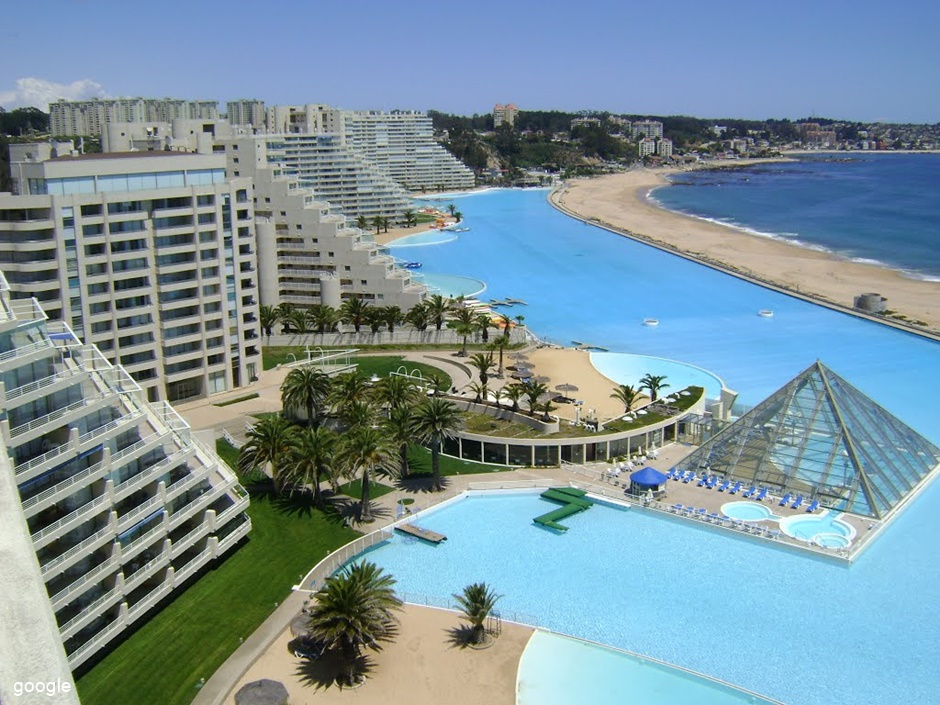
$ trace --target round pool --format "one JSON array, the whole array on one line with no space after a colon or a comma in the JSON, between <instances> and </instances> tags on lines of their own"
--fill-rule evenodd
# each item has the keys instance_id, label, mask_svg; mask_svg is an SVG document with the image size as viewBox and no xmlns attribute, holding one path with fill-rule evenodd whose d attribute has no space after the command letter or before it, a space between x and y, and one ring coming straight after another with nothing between
<instances>
[{"instance_id":1,"label":"round pool","mask_svg":"<svg viewBox=\"0 0 940 705\"><path fill-rule=\"evenodd\" d=\"M398 238L387 243L386 247L408 247L443 244L454 241L458 239L458 235L450 230L430 230L428 231L409 235Z\"/></svg>"},{"instance_id":2,"label":"round pool","mask_svg":"<svg viewBox=\"0 0 940 705\"><path fill-rule=\"evenodd\" d=\"M778 518L765 506L755 502L745 501L737 501L723 504L721 508L722 513L730 518L742 521L752 521L775 520Z\"/></svg>"},{"instance_id":3,"label":"round pool","mask_svg":"<svg viewBox=\"0 0 940 705\"><path fill-rule=\"evenodd\" d=\"M787 535L798 540L819 545L823 545L828 548L843 548L849 546L856 533L855 529L849 524L839 519L839 515L827 512L821 515L797 515L784 518L780 522L780 529Z\"/></svg>"},{"instance_id":4,"label":"round pool","mask_svg":"<svg viewBox=\"0 0 940 705\"><path fill-rule=\"evenodd\" d=\"M722 380L715 375L703 369L690 364L658 357L628 353L592 352L590 358L592 365L602 374L616 383L637 386L642 378L648 374L666 376L669 387L664 391L677 391L689 386L700 386L704 388L706 399L716 399L720 397L723 386Z\"/></svg>"},{"instance_id":5,"label":"round pool","mask_svg":"<svg viewBox=\"0 0 940 705\"><path fill-rule=\"evenodd\" d=\"M459 296L470 297L476 296L485 291L486 285L484 281L468 277L448 274L428 273L421 273L416 279L427 285L432 293L438 293L446 297L455 298Z\"/></svg>"}]
</instances>

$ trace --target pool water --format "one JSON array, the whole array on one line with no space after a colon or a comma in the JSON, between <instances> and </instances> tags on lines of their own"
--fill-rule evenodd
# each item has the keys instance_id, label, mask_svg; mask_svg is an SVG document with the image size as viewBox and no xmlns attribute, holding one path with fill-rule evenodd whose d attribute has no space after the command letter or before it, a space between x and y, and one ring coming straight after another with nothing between
<instances>
[{"instance_id":1,"label":"pool water","mask_svg":"<svg viewBox=\"0 0 940 705\"><path fill-rule=\"evenodd\" d=\"M446 297L455 298L459 296L470 297L478 295L487 289L486 285L483 281L469 277L464 276L427 272L423 272L416 278L422 281L431 289L432 293L438 293Z\"/></svg>"},{"instance_id":2,"label":"pool water","mask_svg":"<svg viewBox=\"0 0 940 705\"><path fill-rule=\"evenodd\" d=\"M544 531L531 520L557 506L535 494L470 496L413 520L420 526L445 534L449 539L437 546L399 536L367 553L398 580L396 589L442 600L481 580L503 596L498 605L506 619L514 612L530 615L543 627L672 663L794 705L830 705L836 702L894 705L903 690L906 705L935 705L937 677L934 660L923 656L940 653L940 637L935 606L940 600L940 561L924 560L922 537L940 533L940 485L934 483L849 567L748 536L730 535L711 526L634 509L626 512L600 503L565 520L570 529L562 534ZM838 643L813 636L828 629L838 632Z\"/></svg>"},{"instance_id":3,"label":"pool water","mask_svg":"<svg viewBox=\"0 0 940 705\"><path fill-rule=\"evenodd\" d=\"M629 654L555 634L537 631L527 644L519 665L517 684L517 705L570 705L575 702L596 705L665 705L670 703L704 705L738 705L762 703L767 701L708 679Z\"/></svg>"},{"instance_id":4,"label":"pool water","mask_svg":"<svg viewBox=\"0 0 940 705\"><path fill-rule=\"evenodd\" d=\"M743 521L751 521L776 520L779 518L771 512L766 506L754 502L744 501L732 502L722 505L721 509L722 513L729 517Z\"/></svg>"},{"instance_id":5,"label":"pool water","mask_svg":"<svg viewBox=\"0 0 940 705\"><path fill-rule=\"evenodd\" d=\"M680 361L663 359L645 355L595 352L590 354L591 363L602 374L619 384L625 384L638 387L640 379L647 374L666 376L668 386L662 390L661 396L667 396L672 392L677 392L689 386L699 386L705 388L706 399L719 399L722 386L721 379L707 371Z\"/></svg>"},{"instance_id":6,"label":"pool water","mask_svg":"<svg viewBox=\"0 0 940 705\"><path fill-rule=\"evenodd\" d=\"M839 520L840 515L828 511L821 515L805 516L798 515L785 518L780 523L781 530L786 534L801 541L812 542L820 535L841 536L848 541L837 547L847 546L855 536L855 528L845 522ZM831 538L825 540L834 541Z\"/></svg>"},{"instance_id":7,"label":"pool water","mask_svg":"<svg viewBox=\"0 0 940 705\"><path fill-rule=\"evenodd\" d=\"M458 234L448 230L430 230L430 231L404 236L391 241L388 245L390 247L410 247L442 244L458 240Z\"/></svg>"}]
</instances>

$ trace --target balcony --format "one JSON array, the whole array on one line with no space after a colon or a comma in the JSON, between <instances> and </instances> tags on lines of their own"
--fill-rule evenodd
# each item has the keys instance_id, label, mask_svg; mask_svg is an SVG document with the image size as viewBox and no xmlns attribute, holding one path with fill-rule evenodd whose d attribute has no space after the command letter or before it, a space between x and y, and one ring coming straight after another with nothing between
<instances>
[{"instance_id":1,"label":"balcony","mask_svg":"<svg viewBox=\"0 0 940 705\"><path fill-rule=\"evenodd\" d=\"M7 408L29 403L39 398L49 396L62 389L85 382L90 376L86 371L70 369L6 391L5 400Z\"/></svg>"},{"instance_id":2,"label":"balcony","mask_svg":"<svg viewBox=\"0 0 940 705\"><path fill-rule=\"evenodd\" d=\"M107 627L103 631L99 632L91 639L84 644L78 649L68 655L68 660L69 666L73 671L82 664L118 634L125 629L125 624L121 618L117 618Z\"/></svg>"},{"instance_id":3,"label":"balcony","mask_svg":"<svg viewBox=\"0 0 940 705\"><path fill-rule=\"evenodd\" d=\"M219 542L216 554L216 557L223 555L228 550L236 544L252 530L251 520L246 517L246 521L226 536Z\"/></svg>"},{"instance_id":4,"label":"balcony","mask_svg":"<svg viewBox=\"0 0 940 705\"><path fill-rule=\"evenodd\" d=\"M49 544L54 540L63 536L96 514L110 508L110 498L106 495L98 497L75 510L67 515L32 534L31 538L35 549L37 550Z\"/></svg>"},{"instance_id":5,"label":"balcony","mask_svg":"<svg viewBox=\"0 0 940 705\"><path fill-rule=\"evenodd\" d=\"M116 502L124 499L154 480L166 474L176 466L194 455L194 450L190 448L184 448L136 474L115 487L114 496Z\"/></svg>"},{"instance_id":6,"label":"balcony","mask_svg":"<svg viewBox=\"0 0 940 705\"><path fill-rule=\"evenodd\" d=\"M131 607L127 614L127 623L129 624L143 616L147 611L164 599L172 590L174 586L168 582L160 585L152 592Z\"/></svg>"},{"instance_id":7,"label":"balcony","mask_svg":"<svg viewBox=\"0 0 940 705\"><path fill-rule=\"evenodd\" d=\"M113 541L115 536L114 527L109 525L102 528L87 537L82 541L42 565L41 572L45 578L53 571L62 571L66 570L79 560L84 558L90 553L105 544Z\"/></svg>"},{"instance_id":8,"label":"balcony","mask_svg":"<svg viewBox=\"0 0 940 705\"><path fill-rule=\"evenodd\" d=\"M10 369L13 367L23 366L38 360L48 355L55 347L53 343L50 339L44 338L36 342L21 346L0 354L0 369Z\"/></svg>"},{"instance_id":9,"label":"balcony","mask_svg":"<svg viewBox=\"0 0 940 705\"><path fill-rule=\"evenodd\" d=\"M15 445L22 444L35 439L50 431L53 423L58 427L67 426L72 422L107 405L109 401L105 396L100 394L87 397L67 405L51 413L41 416L10 430L9 434L11 443Z\"/></svg>"},{"instance_id":10,"label":"balcony","mask_svg":"<svg viewBox=\"0 0 940 705\"><path fill-rule=\"evenodd\" d=\"M170 559L169 552L164 548L159 555L152 559L129 575L125 577L124 584L124 594L128 595L136 588L157 572L169 565Z\"/></svg>"},{"instance_id":11,"label":"balcony","mask_svg":"<svg viewBox=\"0 0 940 705\"><path fill-rule=\"evenodd\" d=\"M65 641L73 636L82 628L98 617L109 608L121 600L122 594L120 584L99 597L81 610L78 614L60 626L60 638Z\"/></svg>"},{"instance_id":12,"label":"balcony","mask_svg":"<svg viewBox=\"0 0 940 705\"><path fill-rule=\"evenodd\" d=\"M93 586L106 575L116 568L119 562L119 557L115 554L82 576L62 590L58 592L50 598L55 612L61 609L69 602L82 594L82 588L87 589Z\"/></svg>"},{"instance_id":13,"label":"balcony","mask_svg":"<svg viewBox=\"0 0 940 705\"><path fill-rule=\"evenodd\" d=\"M70 476L66 479L27 499L22 502L23 511L27 519L40 512L64 498L105 477L111 468L102 461Z\"/></svg>"}]
</instances>

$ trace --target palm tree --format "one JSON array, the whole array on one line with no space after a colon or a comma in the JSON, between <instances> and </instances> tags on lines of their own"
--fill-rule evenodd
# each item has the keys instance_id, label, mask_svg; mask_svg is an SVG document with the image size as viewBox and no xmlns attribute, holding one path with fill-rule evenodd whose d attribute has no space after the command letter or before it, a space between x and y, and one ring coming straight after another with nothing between
<instances>
[{"instance_id":1,"label":"palm tree","mask_svg":"<svg viewBox=\"0 0 940 705\"><path fill-rule=\"evenodd\" d=\"M412 209L406 209L403 213L403 215L406 227L414 227L417 222L417 217L415 211Z\"/></svg>"},{"instance_id":2,"label":"palm tree","mask_svg":"<svg viewBox=\"0 0 940 705\"><path fill-rule=\"evenodd\" d=\"M433 477L432 490L441 491L442 487L440 478L439 457L441 444L444 439L453 437L461 424L461 416L456 406L449 401L436 397L427 399L415 409L415 436L430 445Z\"/></svg>"},{"instance_id":3,"label":"palm tree","mask_svg":"<svg viewBox=\"0 0 940 705\"><path fill-rule=\"evenodd\" d=\"M378 419L378 410L369 398L360 399L346 400L341 403L338 408L338 415L345 425L349 428L369 427L374 425Z\"/></svg>"},{"instance_id":4,"label":"palm tree","mask_svg":"<svg viewBox=\"0 0 940 705\"><path fill-rule=\"evenodd\" d=\"M432 320L427 306L423 302L414 305L405 316L405 320L412 325L419 331L425 331Z\"/></svg>"},{"instance_id":5,"label":"palm tree","mask_svg":"<svg viewBox=\"0 0 940 705\"><path fill-rule=\"evenodd\" d=\"M650 398L651 402L655 402L657 400L659 391L670 386L670 385L664 382L666 375L654 375L647 373L639 382L639 389L647 389L650 393Z\"/></svg>"},{"instance_id":6,"label":"palm tree","mask_svg":"<svg viewBox=\"0 0 940 705\"><path fill-rule=\"evenodd\" d=\"M259 321L261 326L265 332L265 334L270 339L274 325L278 322L279 316L277 308L269 305L261 305L259 308Z\"/></svg>"},{"instance_id":7,"label":"palm tree","mask_svg":"<svg viewBox=\"0 0 940 705\"><path fill-rule=\"evenodd\" d=\"M284 478L284 459L296 442L297 428L281 415L276 415L260 420L247 432L247 441L240 451L237 463L241 473L246 474L259 469L272 478L275 494L279 494Z\"/></svg>"},{"instance_id":8,"label":"palm tree","mask_svg":"<svg viewBox=\"0 0 940 705\"><path fill-rule=\"evenodd\" d=\"M283 324L282 333L287 333L289 329L288 325L290 316L295 307L291 304L287 302L281 302L275 309L279 321Z\"/></svg>"},{"instance_id":9,"label":"palm tree","mask_svg":"<svg viewBox=\"0 0 940 705\"><path fill-rule=\"evenodd\" d=\"M414 380L406 376L398 375L390 375L380 380L374 387L374 393L375 399L389 409L410 406L417 401L418 397L417 389Z\"/></svg>"},{"instance_id":10,"label":"palm tree","mask_svg":"<svg viewBox=\"0 0 940 705\"><path fill-rule=\"evenodd\" d=\"M551 421L550 413L557 408L551 403L553 402L549 399L544 400L546 401L538 402L532 410L541 413L543 421Z\"/></svg>"},{"instance_id":11,"label":"palm tree","mask_svg":"<svg viewBox=\"0 0 940 705\"><path fill-rule=\"evenodd\" d=\"M456 211L456 205L452 203L447 206L447 211L453 216Z\"/></svg>"},{"instance_id":12,"label":"palm tree","mask_svg":"<svg viewBox=\"0 0 940 705\"><path fill-rule=\"evenodd\" d=\"M370 328L370 332L377 335L384 323L384 316L383 312L375 308L371 307L365 310L366 316L366 321Z\"/></svg>"},{"instance_id":13,"label":"palm tree","mask_svg":"<svg viewBox=\"0 0 940 705\"><path fill-rule=\"evenodd\" d=\"M399 455L399 479L405 479L409 473L408 450L410 444L414 437L414 415L411 405L398 405L391 408L388 413L388 417L385 423L385 428L390 441L398 445Z\"/></svg>"},{"instance_id":14,"label":"palm tree","mask_svg":"<svg viewBox=\"0 0 940 705\"><path fill-rule=\"evenodd\" d=\"M508 341L510 336L511 328L514 324L512 319L508 315L504 314L500 314L498 326L503 329L503 337Z\"/></svg>"},{"instance_id":15,"label":"palm tree","mask_svg":"<svg viewBox=\"0 0 940 705\"><path fill-rule=\"evenodd\" d=\"M640 395L640 390L636 389L629 385L620 384L609 396L618 400L624 404L625 412L630 412Z\"/></svg>"},{"instance_id":16,"label":"palm tree","mask_svg":"<svg viewBox=\"0 0 940 705\"><path fill-rule=\"evenodd\" d=\"M493 358L491 353L475 353L469 360L470 365L477 369L480 383L482 390L482 395L484 402L487 399L489 374L495 365Z\"/></svg>"},{"instance_id":17,"label":"palm tree","mask_svg":"<svg viewBox=\"0 0 940 705\"><path fill-rule=\"evenodd\" d=\"M316 328L317 333L328 333L333 332L337 324L340 320L340 316L338 311L330 306L325 304L316 304L309 311L309 318Z\"/></svg>"},{"instance_id":18,"label":"palm tree","mask_svg":"<svg viewBox=\"0 0 940 705\"><path fill-rule=\"evenodd\" d=\"M481 340L484 344L489 342L489 330L493 324L490 314L482 313L476 314L474 322L477 328L481 333Z\"/></svg>"},{"instance_id":19,"label":"palm tree","mask_svg":"<svg viewBox=\"0 0 940 705\"><path fill-rule=\"evenodd\" d=\"M454 330L458 335L462 337L462 347L458 354L465 357L467 354L467 348L469 336L472 335L475 330L475 326L471 323L465 323L458 320L448 322L448 327Z\"/></svg>"},{"instance_id":20,"label":"palm tree","mask_svg":"<svg viewBox=\"0 0 940 705\"><path fill-rule=\"evenodd\" d=\"M319 425L321 408L330 393L332 382L329 376L322 371L309 365L290 370L280 388L282 403L285 409L303 409L307 416L307 424L314 429Z\"/></svg>"},{"instance_id":21,"label":"palm tree","mask_svg":"<svg viewBox=\"0 0 940 705\"><path fill-rule=\"evenodd\" d=\"M284 461L286 475L293 484L301 486L312 486L314 507L322 507L321 480L333 463L335 450L338 437L334 432L324 427L301 430L297 435L296 441L289 450Z\"/></svg>"},{"instance_id":22,"label":"palm tree","mask_svg":"<svg viewBox=\"0 0 940 705\"><path fill-rule=\"evenodd\" d=\"M498 364L496 377L502 379L504 376L504 350L509 344L508 338L503 336L499 336L492 341L488 346L489 349L498 351Z\"/></svg>"},{"instance_id":23,"label":"palm tree","mask_svg":"<svg viewBox=\"0 0 940 705\"><path fill-rule=\"evenodd\" d=\"M281 317L282 322L289 325L291 332L295 332L301 334L307 333L309 329L308 323L309 321L306 310L292 308L285 316Z\"/></svg>"},{"instance_id":24,"label":"palm tree","mask_svg":"<svg viewBox=\"0 0 940 705\"><path fill-rule=\"evenodd\" d=\"M429 316L434 323L438 332L442 329L445 314L449 311L449 304L446 298L439 294L435 294L424 301Z\"/></svg>"},{"instance_id":25,"label":"palm tree","mask_svg":"<svg viewBox=\"0 0 940 705\"><path fill-rule=\"evenodd\" d=\"M474 402L479 403L486 398L487 392L486 388L481 384L477 382L471 382L468 386L469 391L474 394Z\"/></svg>"},{"instance_id":26,"label":"palm tree","mask_svg":"<svg viewBox=\"0 0 940 705\"><path fill-rule=\"evenodd\" d=\"M343 437L343 453L352 475L361 469L361 498L358 517L360 522L367 522L372 521L370 497L370 477L376 466L385 465L394 454L394 450L388 437L380 429L365 425L355 427Z\"/></svg>"},{"instance_id":27,"label":"palm tree","mask_svg":"<svg viewBox=\"0 0 940 705\"><path fill-rule=\"evenodd\" d=\"M392 642L397 634L398 619L393 612L401 609L402 603L393 590L395 580L373 563L364 561L347 567L337 574L327 578L322 588L316 593L307 626L311 637L326 644L329 649L340 654L344 666L343 685L352 686L364 676L359 671L359 661L364 646L378 651L381 642Z\"/></svg>"},{"instance_id":28,"label":"palm tree","mask_svg":"<svg viewBox=\"0 0 940 705\"><path fill-rule=\"evenodd\" d=\"M382 216L375 215L371 220L371 225L375 230L375 234L377 235L380 233L383 222Z\"/></svg>"},{"instance_id":29,"label":"palm tree","mask_svg":"<svg viewBox=\"0 0 940 705\"><path fill-rule=\"evenodd\" d=\"M388 232L391 222L389 217L382 217L381 222L384 234Z\"/></svg>"},{"instance_id":30,"label":"palm tree","mask_svg":"<svg viewBox=\"0 0 940 705\"><path fill-rule=\"evenodd\" d=\"M351 323L354 327L356 333L359 333L363 323L367 322L368 310L369 306L368 302L357 296L353 296L342 303L340 310L341 318L344 323Z\"/></svg>"},{"instance_id":31,"label":"palm tree","mask_svg":"<svg viewBox=\"0 0 940 705\"><path fill-rule=\"evenodd\" d=\"M463 217L463 216L462 212L455 210L452 214L456 221L458 222L462 221Z\"/></svg>"},{"instance_id":32,"label":"palm tree","mask_svg":"<svg viewBox=\"0 0 940 705\"><path fill-rule=\"evenodd\" d=\"M396 325L404 321L404 315L400 307L396 306L387 306L382 308L382 318L387 327L389 333L394 333Z\"/></svg>"},{"instance_id":33,"label":"palm tree","mask_svg":"<svg viewBox=\"0 0 940 705\"><path fill-rule=\"evenodd\" d=\"M369 381L357 371L340 374L332 380L332 387L329 402L336 407L341 407L346 403L366 400L370 392Z\"/></svg>"},{"instance_id":34,"label":"palm tree","mask_svg":"<svg viewBox=\"0 0 940 705\"><path fill-rule=\"evenodd\" d=\"M479 644L483 642L486 636L485 625L487 619L493 611L496 603L502 596L498 595L483 582L472 584L464 588L463 593L452 595L463 613L463 617L471 624L471 630L469 642L473 644Z\"/></svg>"},{"instance_id":35,"label":"palm tree","mask_svg":"<svg viewBox=\"0 0 940 705\"><path fill-rule=\"evenodd\" d=\"M364 231L368 229L368 221L365 215L359 215L356 220L356 224L359 229Z\"/></svg>"},{"instance_id":36,"label":"palm tree","mask_svg":"<svg viewBox=\"0 0 940 705\"><path fill-rule=\"evenodd\" d=\"M519 400L525 396L526 388L521 384L514 383L506 386L502 391L504 397L512 402L512 411L518 411L519 407Z\"/></svg>"},{"instance_id":37,"label":"palm tree","mask_svg":"<svg viewBox=\"0 0 940 705\"><path fill-rule=\"evenodd\" d=\"M545 394L549 391L546 385L538 382L529 381L522 383L523 393L527 401L531 415L535 415L539 397Z\"/></svg>"}]
</instances>

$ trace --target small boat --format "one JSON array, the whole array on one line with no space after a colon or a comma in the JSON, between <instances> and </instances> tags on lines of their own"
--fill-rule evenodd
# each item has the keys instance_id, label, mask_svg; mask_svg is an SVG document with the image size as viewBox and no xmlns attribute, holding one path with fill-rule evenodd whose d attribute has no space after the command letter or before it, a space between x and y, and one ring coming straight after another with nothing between
<instances>
[{"instance_id":1,"label":"small boat","mask_svg":"<svg viewBox=\"0 0 940 705\"><path fill-rule=\"evenodd\" d=\"M658 326L659 322L658 319L652 318L645 318L643 321L643 325L649 326L652 327Z\"/></svg>"},{"instance_id":2,"label":"small boat","mask_svg":"<svg viewBox=\"0 0 940 705\"><path fill-rule=\"evenodd\" d=\"M774 311L769 309L763 309L759 310L759 316L767 318L770 318L774 316Z\"/></svg>"},{"instance_id":3,"label":"small boat","mask_svg":"<svg viewBox=\"0 0 940 705\"><path fill-rule=\"evenodd\" d=\"M454 232L466 232L470 230L470 228L468 227L463 227L459 228L452 228L451 231Z\"/></svg>"},{"instance_id":4,"label":"small boat","mask_svg":"<svg viewBox=\"0 0 940 705\"><path fill-rule=\"evenodd\" d=\"M422 267L422 262L406 262L402 264L402 267L409 269L418 269Z\"/></svg>"}]
</instances>

